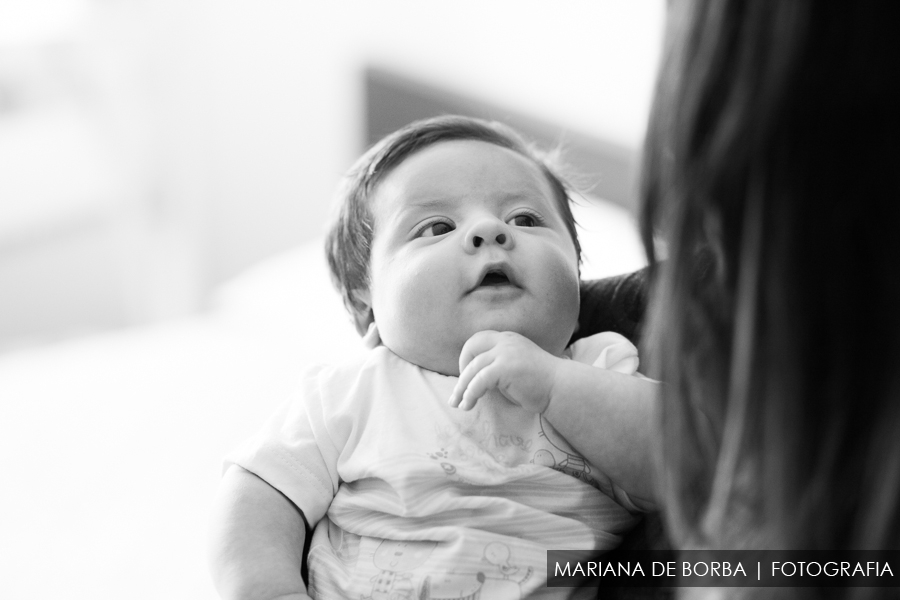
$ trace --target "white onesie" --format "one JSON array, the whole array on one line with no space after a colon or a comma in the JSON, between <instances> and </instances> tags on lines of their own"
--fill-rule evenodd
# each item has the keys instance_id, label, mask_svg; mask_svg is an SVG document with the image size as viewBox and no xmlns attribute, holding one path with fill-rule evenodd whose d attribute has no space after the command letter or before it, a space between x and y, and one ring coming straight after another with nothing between
<instances>
[{"instance_id":1,"label":"white onesie","mask_svg":"<svg viewBox=\"0 0 900 600\"><path fill-rule=\"evenodd\" d=\"M471 412L450 408L447 403L457 379L419 368L379 345L356 361L336 367L316 366L304 372L296 397L282 406L257 435L249 440L227 459L260 477L297 504L314 530L308 561L310 595L318 599L390 600L480 598L485 600L594 597L596 590L545 587L547 549L610 550L619 544L621 534L635 524L637 508L620 489L568 445L547 421L495 395L483 398ZM629 373L637 369L637 351L624 337L608 332L577 342L568 351L573 359Z\"/></svg>"}]
</instances>

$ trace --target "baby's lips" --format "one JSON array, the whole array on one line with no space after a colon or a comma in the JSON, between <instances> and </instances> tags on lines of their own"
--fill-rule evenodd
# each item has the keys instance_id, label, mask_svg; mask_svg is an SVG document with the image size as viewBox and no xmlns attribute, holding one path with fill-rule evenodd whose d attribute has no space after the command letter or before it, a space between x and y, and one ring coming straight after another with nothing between
<instances>
[{"instance_id":1,"label":"baby's lips","mask_svg":"<svg viewBox=\"0 0 900 600\"><path fill-rule=\"evenodd\" d=\"M480 271L474 285L470 291L472 291L484 285L485 278L492 273L499 273L506 277L509 283L514 286L519 287L516 275L511 265L507 262L493 262L485 265Z\"/></svg>"}]
</instances>

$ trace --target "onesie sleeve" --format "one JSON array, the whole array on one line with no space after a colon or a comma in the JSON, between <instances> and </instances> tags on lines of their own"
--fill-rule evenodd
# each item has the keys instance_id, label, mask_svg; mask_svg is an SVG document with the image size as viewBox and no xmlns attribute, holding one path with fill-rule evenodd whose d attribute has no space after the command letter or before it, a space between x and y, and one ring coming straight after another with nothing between
<instances>
[{"instance_id":1,"label":"onesie sleeve","mask_svg":"<svg viewBox=\"0 0 900 600\"><path fill-rule=\"evenodd\" d=\"M618 333L607 331L578 340L569 347L570 356L573 360L597 367L630 375L636 374L639 364L638 349L627 339Z\"/></svg>"},{"instance_id":2,"label":"onesie sleeve","mask_svg":"<svg viewBox=\"0 0 900 600\"><path fill-rule=\"evenodd\" d=\"M329 374L326 367L313 367L303 374L296 393L273 414L259 432L245 442L226 457L224 466L237 465L255 474L289 498L303 513L310 526L314 526L325 514L337 490L338 484L337 463L341 452L333 442L329 433L322 391Z\"/></svg>"}]
</instances>

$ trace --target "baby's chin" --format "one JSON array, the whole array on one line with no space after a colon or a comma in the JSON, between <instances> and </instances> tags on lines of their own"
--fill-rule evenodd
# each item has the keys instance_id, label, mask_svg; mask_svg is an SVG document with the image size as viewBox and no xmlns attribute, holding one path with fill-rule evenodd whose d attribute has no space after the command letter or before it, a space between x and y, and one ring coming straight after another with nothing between
<instances>
[{"instance_id":1,"label":"baby's chin","mask_svg":"<svg viewBox=\"0 0 900 600\"><path fill-rule=\"evenodd\" d=\"M479 331L488 330L517 333L527 338L547 352L555 356L560 356L567 346L577 326L577 322L563 324L535 319L524 322L518 321L494 323L488 323L479 329L473 329L462 343Z\"/></svg>"},{"instance_id":2,"label":"baby's chin","mask_svg":"<svg viewBox=\"0 0 900 600\"><path fill-rule=\"evenodd\" d=\"M560 356L565 349L576 327L574 322L570 328L556 328L552 331L546 331L540 328L516 327L487 327L460 332L460 336L450 339L421 338L400 340L382 340L385 346L401 358L424 369L448 376L459 376L459 360L464 344L474 335L480 331L488 330L501 331L513 331L529 339L541 348L554 356Z\"/></svg>"}]
</instances>

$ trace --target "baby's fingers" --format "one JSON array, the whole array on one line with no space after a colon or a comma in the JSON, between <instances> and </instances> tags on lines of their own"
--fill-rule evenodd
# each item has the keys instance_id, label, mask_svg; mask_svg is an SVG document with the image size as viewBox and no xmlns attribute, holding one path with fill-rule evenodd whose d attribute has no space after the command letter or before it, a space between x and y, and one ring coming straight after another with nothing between
<instances>
[{"instance_id":1,"label":"baby's fingers","mask_svg":"<svg viewBox=\"0 0 900 600\"><path fill-rule=\"evenodd\" d=\"M478 375L494 361L494 357L492 353L483 353L477 355L470 361L462 372L450 398L449 403L451 407L458 407L464 410L469 410L474 407L478 399L486 393L490 388L486 388L479 391L473 387L473 382L479 380Z\"/></svg>"},{"instance_id":2,"label":"baby's fingers","mask_svg":"<svg viewBox=\"0 0 900 600\"><path fill-rule=\"evenodd\" d=\"M498 388L500 381L501 371L492 360L491 364L487 365L476 373L464 391L460 405L463 410L469 410L474 407L477 401L491 390Z\"/></svg>"},{"instance_id":3,"label":"baby's fingers","mask_svg":"<svg viewBox=\"0 0 900 600\"><path fill-rule=\"evenodd\" d=\"M491 330L485 330L476 333L469 338L464 345L461 351L459 361L459 369L461 374L468 366L474 358L492 349L496 344L501 335L499 332Z\"/></svg>"}]
</instances>

